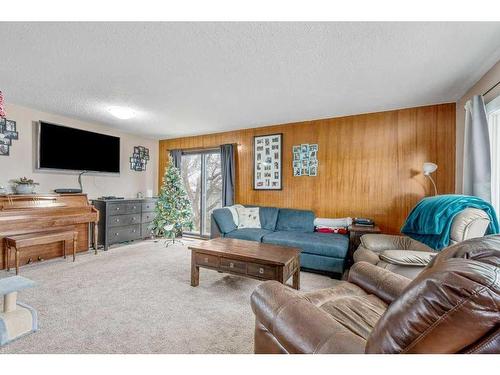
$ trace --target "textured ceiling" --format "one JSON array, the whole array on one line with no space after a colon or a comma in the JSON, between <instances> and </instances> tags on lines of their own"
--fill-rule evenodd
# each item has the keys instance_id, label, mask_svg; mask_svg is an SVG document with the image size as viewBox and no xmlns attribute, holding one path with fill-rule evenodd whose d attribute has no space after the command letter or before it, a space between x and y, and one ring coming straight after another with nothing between
<instances>
[{"instance_id":1,"label":"textured ceiling","mask_svg":"<svg viewBox=\"0 0 500 375\"><path fill-rule=\"evenodd\" d=\"M377 111L436 103L455 101L500 58L500 23L0 23L0 88L4 93L6 101L85 120L102 123L130 132L156 138L164 138ZM128 105L138 112L138 117L126 121L113 118L106 110L111 105Z\"/></svg>"}]
</instances>

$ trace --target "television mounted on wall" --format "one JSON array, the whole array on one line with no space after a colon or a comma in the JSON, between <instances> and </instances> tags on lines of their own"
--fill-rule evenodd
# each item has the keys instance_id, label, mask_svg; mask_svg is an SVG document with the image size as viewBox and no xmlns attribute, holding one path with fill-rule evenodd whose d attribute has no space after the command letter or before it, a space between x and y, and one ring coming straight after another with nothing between
<instances>
[{"instance_id":1,"label":"television mounted on wall","mask_svg":"<svg viewBox=\"0 0 500 375\"><path fill-rule=\"evenodd\" d=\"M120 138L112 136L41 121L37 125L37 142L36 169L47 171L74 172L92 172L112 174L120 174Z\"/></svg>"}]
</instances>

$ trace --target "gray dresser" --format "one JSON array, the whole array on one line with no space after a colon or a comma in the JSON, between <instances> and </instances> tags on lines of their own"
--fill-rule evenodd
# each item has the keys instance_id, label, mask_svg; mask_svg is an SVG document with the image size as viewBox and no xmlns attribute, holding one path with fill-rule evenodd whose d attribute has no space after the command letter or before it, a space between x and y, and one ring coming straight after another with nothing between
<instances>
[{"instance_id":1,"label":"gray dresser","mask_svg":"<svg viewBox=\"0 0 500 375\"><path fill-rule=\"evenodd\" d=\"M103 246L106 251L110 245L140 239L150 238L152 234L148 227L154 218L154 211L156 202L156 198L146 198L142 199L112 199L106 200L96 199L91 202L99 211L98 236L98 244Z\"/></svg>"}]
</instances>

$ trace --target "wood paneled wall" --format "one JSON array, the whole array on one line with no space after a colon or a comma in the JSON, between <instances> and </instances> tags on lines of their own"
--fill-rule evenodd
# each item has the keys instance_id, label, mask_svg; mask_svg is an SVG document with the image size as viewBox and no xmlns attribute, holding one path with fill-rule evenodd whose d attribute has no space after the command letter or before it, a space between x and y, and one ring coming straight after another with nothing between
<instances>
[{"instance_id":1,"label":"wood paneled wall","mask_svg":"<svg viewBox=\"0 0 500 375\"><path fill-rule=\"evenodd\" d=\"M433 194L431 183L421 174L422 162L429 161L439 165L434 177L440 194L454 192L455 176L455 104L450 103L375 113L263 127L190 137L162 140L159 146L159 178L160 184L167 162L168 149L181 149L208 148L227 143L237 143L236 203L307 209L313 210L318 217L371 217L386 233L398 233L405 218L415 203L427 194ZM253 136L273 133L283 133L283 189L279 191L253 191ZM294 177L292 173L292 146L303 143L318 143L319 168L317 177Z\"/></svg>"}]
</instances>

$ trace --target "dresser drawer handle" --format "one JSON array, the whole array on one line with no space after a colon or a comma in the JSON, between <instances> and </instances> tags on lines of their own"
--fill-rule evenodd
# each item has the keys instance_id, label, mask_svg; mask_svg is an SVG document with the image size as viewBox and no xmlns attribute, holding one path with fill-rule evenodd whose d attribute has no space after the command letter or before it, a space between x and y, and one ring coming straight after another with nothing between
<instances>
[{"instance_id":1,"label":"dresser drawer handle","mask_svg":"<svg viewBox=\"0 0 500 375\"><path fill-rule=\"evenodd\" d=\"M121 209L119 208L118 206L116 209L117 211Z\"/></svg>"},{"instance_id":2,"label":"dresser drawer handle","mask_svg":"<svg viewBox=\"0 0 500 375\"><path fill-rule=\"evenodd\" d=\"M117 222L121 221L117 218L116 221Z\"/></svg>"},{"instance_id":3,"label":"dresser drawer handle","mask_svg":"<svg viewBox=\"0 0 500 375\"><path fill-rule=\"evenodd\" d=\"M264 269L262 268L263 267L259 268L259 274L263 274L264 273Z\"/></svg>"},{"instance_id":4,"label":"dresser drawer handle","mask_svg":"<svg viewBox=\"0 0 500 375\"><path fill-rule=\"evenodd\" d=\"M119 234L120 233L115 233L115 236L118 236Z\"/></svg>"},{"instance_id":5,"label":"dresser drawer handle","mask_svg":"<svg viewBox=\"0 0 500 375\"><path fill-rule=\"evenodd\" d=\"M133 233L137 232L135 231L137 230L133 230Z\"/></svg>"},{"instance_id":6,"label":"dresser drawer handle","mask_svg":"<svg viewBox=\"0 0 500 375\"><path fill-rule=\"evenodd\" d=\"M137 219L134 217L133 216L132 221L135 221Z\"/></svg>"},{"instance_id":7,"label":"dresser drawer handle","mask_svg":"<svg viewBox=\"0 0 500 375\"><path fill-rule=\"evenodd\" d=\"M230 268L234 268L234 263L230 262L230 266L229 264Z\"/></svg>"},{"instance_id":8,"label":"dresser drawer handle","mask_svg":"<svg viewBox=\"0 0 500 375\"><path fill-rule=\"evenodd\" d=\"M133 206L134 211L136 208L136 206Z\"/></svg>"}]
</instances>

